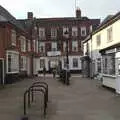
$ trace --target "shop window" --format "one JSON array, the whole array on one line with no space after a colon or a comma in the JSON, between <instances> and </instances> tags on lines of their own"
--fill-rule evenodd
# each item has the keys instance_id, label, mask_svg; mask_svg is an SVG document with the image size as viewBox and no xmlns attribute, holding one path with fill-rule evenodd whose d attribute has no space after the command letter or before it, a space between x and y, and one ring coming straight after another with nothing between
<instances>
[{"instance_id":1,"label":"shop window","mask_svg":"<svg viewBox=\"0 0 120 120\"><path fill-rule=\"evenodd\" d=\"M114 75L115 73L115 53L111 53L109 54L108 54L104 56L103 57L103 73L105 74Z\"/></svg>"}]
</instances>

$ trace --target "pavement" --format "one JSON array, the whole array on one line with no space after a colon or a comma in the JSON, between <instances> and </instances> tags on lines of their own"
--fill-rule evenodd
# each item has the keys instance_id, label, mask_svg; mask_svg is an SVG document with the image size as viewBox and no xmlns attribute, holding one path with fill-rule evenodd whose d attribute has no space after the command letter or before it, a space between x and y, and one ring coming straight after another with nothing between
<instances>
[{"instance_id":1,"label":"pavement","mask_svg":"<svg viewBox=\"0 0 120 120\"><path fill-rule=\"evenodd\" d=\"M39 80L43 80L47 82L49 86L49 100L48 105L47 114L45 118L42 116L42 109L40 99L42 99L42 95L36 94L38 95L36 100L28 111L29 120L120 120L120 96L115 94L114 92L106 88L102 87L100 81L88 79L86 78L82 78L81 75L72 75L70 84L71 85L67 86L63 84L57 79L53 79L53 77L49 75L44 79L42 76L37 78L31 79L25 79L23 80L10 85L6 85L5 88L1 89L0 92L0 120L22 120L20 119L23 115L23 94L26 89L35 81L39 79Z\"/></svg>"}]
</instances>

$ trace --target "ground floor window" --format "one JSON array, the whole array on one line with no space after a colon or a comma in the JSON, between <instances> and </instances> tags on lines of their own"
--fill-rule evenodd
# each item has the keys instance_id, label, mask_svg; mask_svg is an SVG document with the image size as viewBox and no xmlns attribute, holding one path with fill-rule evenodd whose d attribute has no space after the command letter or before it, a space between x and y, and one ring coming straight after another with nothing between
<instances>
[{"instance_id":1,"label":"ground floor window","mask_svg":"<svg viewBox=\"0 0 120 120\"><path fill-rule=\"evenodd\" d=\"M76 68L78 67L78 59L77 58L73 58L73 67Z\"/></svg>"},{"instance_id":2,"label":"ground floor window","mask_svg":"<svg viewBox=\"0 0 120 120\"><path fill-rule=\"evenodd\" d=\"M27 69L27 60L26 56L21 56L20 61L20 68L22 71L26 71Z\"/></svg>"},{"instance_id":3,"label":"ground floor window","mask_svg":"<svg viewBox=\"0 0 120 120\"><path fill-rule=\"evenodd\" d=\"M115 53L110 53L103 56L103 73L106 74L114 75L115 73Z\"/></svg>"},{"instance_id":4,"label":"ground floor window","mask_svg":"<svg viewBox=\"0 0 120 120\"><path fill-rule=\"evenodd\" d=\"M7 62L6 60L7 64L7 73L18 73L19 71L19 54L16 52L7 52Z\"/></svg>"},{"instance_id":5,"label":"ground floor window","mask_svg":"<svg viewBox=\"0 0 120 120\"><path fill-rule=\"evenodd\" d=\"M45 64L45 59L40 59L40 68L44 68Z\"/></svg>"}]
</instances>

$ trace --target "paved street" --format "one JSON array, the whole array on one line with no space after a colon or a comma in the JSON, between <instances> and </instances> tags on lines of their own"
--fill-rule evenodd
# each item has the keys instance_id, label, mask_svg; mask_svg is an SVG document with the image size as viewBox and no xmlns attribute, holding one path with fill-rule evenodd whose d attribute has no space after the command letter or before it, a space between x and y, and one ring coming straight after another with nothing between
<instances>
[{"instance_id":1,"label":"paved street","mask_svg":"<svg viewBox=\"0 0 120 120\"><path fill-rule=\"evenodd\" d=\"M75 76L71 78L71 84L70 86L66 86L57 80L52 78L52 76L48 75L50 76L47 76L45 81L49 84L49 100L47 114L45 120L119 120L120 118L120 96L116 96L113 92L106 89L107 88L100 87L100 82L99 84L96 80L92 80L83 78L82 79L80 75L73 75ZM22 105L23 98L23 94L26 89L30 85L32 84L33 80L29 79L26 79L19 82L15 83L14 84L5 86L5 88L0 90L0 120L20 120L21 117L23 113L23 103ZM40 113L38 110L39 104L36 105L31 106L32 110L29 113L30 120L41 120ZM38 108L36 110L35 106ZM39 102L38 99L37 102Z\"/></svg>"}]
</instances>

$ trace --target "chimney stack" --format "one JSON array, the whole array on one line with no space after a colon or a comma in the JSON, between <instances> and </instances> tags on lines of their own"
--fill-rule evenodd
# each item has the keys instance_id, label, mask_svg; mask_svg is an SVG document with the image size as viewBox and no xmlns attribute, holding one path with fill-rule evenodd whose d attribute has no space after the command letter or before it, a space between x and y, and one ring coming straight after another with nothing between
<instances>
[{"instance_id":1,"label":"chimney stack","mask_svg":"<svg viewBox=\"0 0 120 120\"><path fill-rule=\"evenodd\" d=\"M27 14L27 18L30 20L34 19L33 18L33 12L28 12Z\"/></svg>"},{"instance_id":2,"label":"chimney stack","mask_svg":"<svg viewBox=\"0 0 120 120\"><path fill-rule=\"evenodd\" d=\"M80 8L77 8L76 11L76 18L81 18L81 12Z\"/></svg>"}]
</instances>

